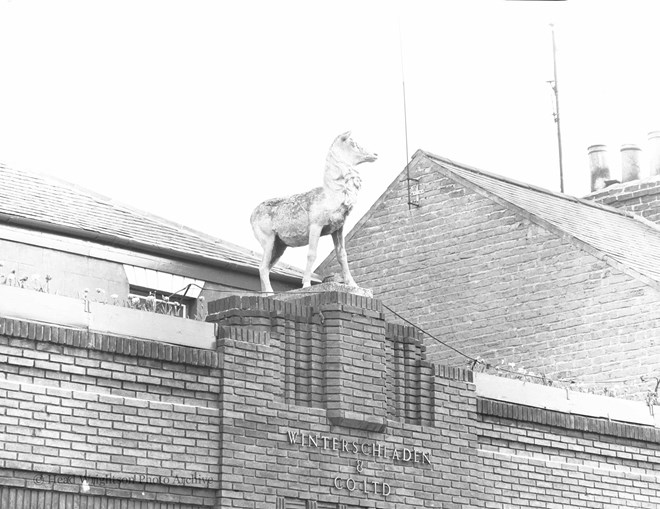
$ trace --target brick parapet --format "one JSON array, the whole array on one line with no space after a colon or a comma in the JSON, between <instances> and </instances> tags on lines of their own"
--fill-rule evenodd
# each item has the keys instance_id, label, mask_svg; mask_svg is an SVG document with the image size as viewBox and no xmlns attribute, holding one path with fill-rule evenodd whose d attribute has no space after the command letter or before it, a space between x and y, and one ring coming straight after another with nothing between
<instances>
[{"instance_id":1,"label":"brick parapet","mask_svg":"<svg viewBox=\"0 0 660 509\"><path fill-rule=\"evenodd\" d=\"M196 366L213 367L218 366L217 355L212 351L113 335L91 332L85 329L78 329L14 319L0 318L0 334L9 337L28 339L40 342L94 350L107 353L141 357L169 362L188 364Z\"/></svg>"},{"instance_id":2,"label":"brick parapet","mask_svg":"<svg viewBox=\"0 0 660 509\"><path fill-rule=\"evenodd\" d=\"M660 444L660 429L650 426L639 425L555 411L500 401L477 398L477 411L480 415L497 417L518 422L525 422L583 432L604 436L611 436L623 439L647 442Z\"/></svg>"},{"instance_id":3,"label":"brick parapet","mask_svg":"<svg viewBox=\"0 0 660 509\"><path fill-rule=\"evenodd\" d=\"M479 402L481 410L473 425L478 437L476 455L481 467L481 486L486 500L494 507L524 508L529 507L601 508L606 507L655 508L660 495L657 471L660 460L660 448L656 442L649 442L642 426L618 426L604 420L529 408L516 408L495 401L490 407Z\"/></svg>"},{"instance_id":4,"label":"brick parapet","mask_svg":"<svg viewBox=\"0 0 660 509\"><path fill-rule=\"evenodd\" d=\"M49 507L62 504L114 503L129 507L163 509L176 502L182 507L213 507L219 486L218 465L220 371L216 352L193 349L24 321L0 319L0 506L20 509Z\"/></svg>"}]
</instances>

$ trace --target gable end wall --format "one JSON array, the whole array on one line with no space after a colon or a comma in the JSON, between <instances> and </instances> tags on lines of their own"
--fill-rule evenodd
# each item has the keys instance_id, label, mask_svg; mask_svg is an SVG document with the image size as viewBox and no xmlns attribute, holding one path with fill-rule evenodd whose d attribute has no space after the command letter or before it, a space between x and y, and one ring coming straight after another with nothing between
<instances>
[{"instance_id":1,"label":"gable end wall","mask_svg":"<svg viewBox=\"0 0 660 509\"><path fill-rule=\"evenodd\" d=\"M639 376L655 373L660 363L660 349L655 338L660 330L660 312L657 291L581 249L576 241L567 235L562 237L532 222L515 211L473 191L442 174L426 161L419 161L411 168L411 176L420 179L420 208L408 208L405 175L401 177L368 218L349 235L346 248L352 273L359 286L373 289L374 295L395 311L433 335L473 357L480 357L493 364L504 362L558 379L584 382L629 379L633 382L618 386L619 393L642 397L650 387ZM434 362L465 366L468 360L427 338L429 358ZM323 274L338 271L333 257L322 264Z\"/></svg>"}]
</instances>

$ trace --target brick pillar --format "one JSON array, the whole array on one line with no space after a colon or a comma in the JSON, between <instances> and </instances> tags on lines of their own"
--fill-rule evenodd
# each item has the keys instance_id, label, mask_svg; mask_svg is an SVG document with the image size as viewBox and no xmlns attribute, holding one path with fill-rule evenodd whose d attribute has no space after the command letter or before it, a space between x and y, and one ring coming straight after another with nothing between
<instances>
[{"instance_id":1,"label":"brick pillar","mask_svg":"<svg viewBox=\"0 0 660 509\"><path fill-rule=\"evenodd\" d=\"M267 343L280 351L282 371L280 381L280 389L285 402L299 405L326 408L329 421L336 425L372 431L384 431L387 423L387 395L385 323L381 303L371 298L356 294L343 285L327 284L317 286L309 290L292 291L269 298L261 297L233 297L210 303L208 320L218 322L222 331L229 327L234 331L228 336L240 338L240 330L245 334L264 334L263 343Z\"/></svg>"},{"instance_id":2,"label":"brick pillar","mask_svg":"<svg viewBox=\"0 0 660 509\"><path fill-rule=\"evenodd\" d=\"M324 294L323 302L318 305L323 316L324 338L326 342L325 371L325 398L329 421L339 426L383 432L387 425L387 396L385 323L380 302L372 299L339 292Z\"/></svg>"}]
</instances>

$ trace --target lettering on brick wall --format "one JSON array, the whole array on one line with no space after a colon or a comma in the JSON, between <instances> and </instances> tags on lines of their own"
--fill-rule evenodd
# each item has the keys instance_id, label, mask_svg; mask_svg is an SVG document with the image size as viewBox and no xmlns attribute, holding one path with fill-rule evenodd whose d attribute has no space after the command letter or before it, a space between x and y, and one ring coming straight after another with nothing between
<instances>
[{"instance_id":1,"label":"lettering on brick wall","mask_svg":"<svg viewBox=\"0 0 660 509\"><path fill-rule=\"evenodd\" d=\"M372 493L386 497L392 493L392 487L385 481L367 479L360 475L367 466L367 460L381 458L391 460L396 463L407 463L423 465L432 465L431 452L427 450L414 447L395 446L390 444L373 441L350 440L328 435L305 433L298 430L287 430L288 444L308 448L312 448L333 451L361 457L355 460L355 476L345 474L337 475L333 480L334 488L351 492Z\"/></svg>"}]
</instances>

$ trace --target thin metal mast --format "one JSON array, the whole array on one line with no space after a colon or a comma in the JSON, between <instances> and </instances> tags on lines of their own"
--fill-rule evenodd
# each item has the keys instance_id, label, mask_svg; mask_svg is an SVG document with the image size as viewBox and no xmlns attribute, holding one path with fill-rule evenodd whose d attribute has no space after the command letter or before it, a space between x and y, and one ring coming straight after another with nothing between
<instances>
[{"instance_id":1,"label":"thin metal mast","mask_svg":"<svg viewBox=\"0 0 660 509\"><path fill-rule=\"evenodd\" d=\"M410 181L411 182L409 167L409 154L408 135L407 112L406 94L404 65L403 44L400 19L398 24L399 32L400 54L402 85L403 104L404 126L405 147L406 167L406 179L408 199L409 210L411 210L413 206L420 206L412 201Z\"/></svg>"},{"instance_id":2,"label":"thin metal mast","mask_svg":"<svg viewBox=\"0 0 660 509\"><path fill-rule=\"evenodd\" d=\"M560 191L564 193L563 166L562 144L561 135L560 113L559 106L559 98L557 74L557 68L556 47L554 25L550 24L552 35L554 80L552 86L555 97L555 104L556 110L554 114L554 119L557 126L558 150L560 182Z\"/></svg>"},{"instance_id":3,"label":"thin metal mast","mask_svg":"<svg viewBox=\"0 0 660 509\"><path fill-rule=\"evenodd\" d=\"M405 147L406 167L406 179L407 183L408 203L410 209L412 208L411 193L410 182L409 159L408 132L407 125L407 115L406 100L405 81L402 81L403 102L404 118Z\"/></svg>"}]
</instances>

